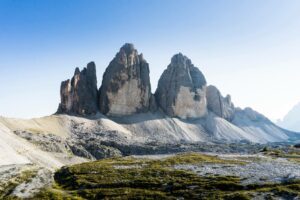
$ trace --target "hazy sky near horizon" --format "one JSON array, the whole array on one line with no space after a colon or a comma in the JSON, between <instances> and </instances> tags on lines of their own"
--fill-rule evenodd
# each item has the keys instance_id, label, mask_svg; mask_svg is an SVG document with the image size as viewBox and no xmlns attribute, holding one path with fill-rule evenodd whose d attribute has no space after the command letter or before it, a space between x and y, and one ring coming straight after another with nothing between
<instances>
[{"instance_id":1,"label":"hazy sky near horizon","mask_svg":"<svg viewBox=\"0 0 300 200\"><path fill-rule=\"evenodd\" d=\"M71 77L76 67L84 68L89 61L95 61L97 66L98 83L100 87L103 72L122 45L127 42L133 43L139 52L143 53L145 58L150 63L150 73L153 93L156 88L159 77L169 63L172 56L176 53L181 52L189 57L192 61L204 74L208 83L217 86L223 95L230 94L235 105L241 107L251 107L272 119L282 118L294 105L300 101L300 1L296 0L180 0L88 0L0 0L0 116L28 118L49 115L56 111L60 99L59 94L60 82Z\"/></svg>"}]
</instances>

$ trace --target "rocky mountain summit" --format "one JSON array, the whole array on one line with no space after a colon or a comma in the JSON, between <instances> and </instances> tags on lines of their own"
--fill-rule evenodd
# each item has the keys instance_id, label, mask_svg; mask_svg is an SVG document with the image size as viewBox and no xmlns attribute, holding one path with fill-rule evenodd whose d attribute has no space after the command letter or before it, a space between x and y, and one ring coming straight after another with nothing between
<instances>
[{"instance_id":1,"label":"rocky mountain summit","mask_svg":"<svg viewBox=\"0 0 300 200\"><path fill-rule=\"evenodd\" d=\"M58 109L57 113L65 113L70 114L87 115L96 114L98 111L98 93L97 86L96 67L94 62L90 62L81 72L77 67L75 71L73 78L62 82L60 92L61 98L61 102Z\"/></svg>"},{"instance_id":2,"label":"rocky mountain summit","mask_svg":"<svg viewBox=\"0 0 300 200\"><path fill-rule=\"evenodd\" d=\"M80 117L89 115L96 119L106 118L109 122L101 128L101 132L117 131L115 137L111 138L112 142L116 140L123 141L126 134L126 141L143 144L148 142L163 143L190 142L236 142L245 141L257 143L280 142L298 138L298 134L283 129L277 126L261 114L249 108L244 109L236 108L232 102L230 95L223 97L220 91L214 86L207 86L206 78L198 68L194 66L189 58L180 53L173 56L171 62L161 76L155 94L151 94L151 89L149 64L133 45L127 43L121 47L119 51L109 64L104 74L101 87L97 90L96 68L93 62L81 71L77 67L73 79L62 82L61 89L61 102L57 113L75 115ZM93 133L98 132L99 121L91 122L93 129L86 127L85 133Z\"/></svg>"},{"instance_id":3,"label":"rocky mountain summit","mask_svg":"<svg viewBox=\"0 0 300 200\"><path fill-rule=\"evenodd\" d=\"M158 104L166 114L172 117L179 117L184 119L189 118L194 118L203 117L207 113L206 92L206 80L204 76L200 70L192 64L191 60L185 56L180 53L173 56L170 64L166 70L163 73L159 80L158 87L155 94Z\"/></svg>"},{"instance_id":4,"label":"rocky mountain summit","mask_svg":"<svg viewBox=\"0 0 300 200\"><path fill-rule=\"evenodd\" d=\"M138 52L132 44L125 44L116 55L114 59L111 61L104 74L102 84L99 93L100 111L105 114L109 115L118 116L128 115L137 113L141 112L145 112L149 111L149 107L151 95L151 89L149 73L149 65L145 59L144 59L142 54L138 54Z\"/></svg>"}]
</instances>

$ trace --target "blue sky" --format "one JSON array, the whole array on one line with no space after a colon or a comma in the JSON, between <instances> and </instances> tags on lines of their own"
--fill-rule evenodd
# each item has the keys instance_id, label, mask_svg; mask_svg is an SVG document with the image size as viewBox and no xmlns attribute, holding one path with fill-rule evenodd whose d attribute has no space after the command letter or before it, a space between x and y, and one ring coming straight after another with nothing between
<instances>
[{"instance_id":1,"label":"blue sky","mask_svg":"<svg viewBox=\"0 0 300 200\"><path fill-rule=\"evenodd\" d=\"M209 84L216 85L224 95L230 93L236 106L244 107L249 106L261 112L272 119L282 118L295 103L300 102L300 1L296 0L156 0L94 0L25 0L0 0L0 115L4 116L28 118L49 115L56 111L59 100L59 92L60 82L71 77L76 66L83 68L89 61L95 61L97 66L98 84L100 86L103 72L114 55L125 42L134 43L139 52L143 53L145 58L150 64L152 87L154 92L159 77L170 61L171 56L176 53L181 52L191 58L193 63L204 73Z\"/></svg>"}]
</instances>

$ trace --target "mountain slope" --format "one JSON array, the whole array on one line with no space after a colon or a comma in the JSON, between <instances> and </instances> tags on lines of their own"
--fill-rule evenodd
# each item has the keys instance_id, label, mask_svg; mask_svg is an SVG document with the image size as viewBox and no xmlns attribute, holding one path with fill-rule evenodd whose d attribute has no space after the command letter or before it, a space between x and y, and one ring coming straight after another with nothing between
<instances>
[{"instance_id":1,"label":"mountain slope","mask_svg":"<svg viewBox=\"0 0 300 200\"><path fill-rule=\"evenodd\" d=\"M235 116L232 122L235 125L239 127L250 135L251 135L252 139L250 140L254 140L258 143L275 142L289 141L289 135L290 131L285 130L279 127L273 123L268 119L250 108L247 108L243 110L237 109L235 113Z\"/></svg>"},{"instance_id":2,"label":"mountain slope","mask_svg":"<svg viewBox=\"0 0 300 200\"><path fill-rule=\"evenodd\" d=\"M278 121L277 124L280 126L290 130L296 131L300 131L300 103L299 103L293 107L284 117L283 119Z\"/></svg>"},{"instance_id":3,"label":"mountain slope","mask_svg":"<svg viewBox=\"0 0 300 200\"><path fill-rule=\"evenodd\" d=\"M73 163L77 163L85 160L81 158L74 158L69 156L69 158L63 154L55 154L48 152L43 151L35 145L16 135L14 132L18 130L23 131L30 131L41 132L45 134L49 134L50 126L53 130L50 132L65 136L66 133L56 128L63 123L62 119L54 116L30 120L21 120L4 118L0 118L0 165L23 164L35 164L42 167L52 170L56 169L64 165Z\"/></svg>"},{"instance_id":4,"label":"mountain slope","mask_svg":"<svg viewBox=\"0 0 300 200\"><path fill-rule=\"evenodd\" d=\"M129 144L144 144L153 142L158 143L201 142L234 142L247 141L255 143L281 142L289 140L289 132L276 126L270 121L254 111L247 109L245 110L237 110L234 119L230 122L210 112L205 117L194 119L182 119L169 117L160 112L152 113L151 112L133 115L125 117L119 117L109 118L103 115L99 114L90 118L86 118L66 115L56 115L37 119L27 120L22 120L1 118L0 123L2 127L1 135L4 133L16 135L12 132L22 132L31 133L31 140L34 135L53 135L63 140L73 138L75 134L84 137L91 133L102 133L101 139L119 143Z\"/></svg>"}]
</instances>

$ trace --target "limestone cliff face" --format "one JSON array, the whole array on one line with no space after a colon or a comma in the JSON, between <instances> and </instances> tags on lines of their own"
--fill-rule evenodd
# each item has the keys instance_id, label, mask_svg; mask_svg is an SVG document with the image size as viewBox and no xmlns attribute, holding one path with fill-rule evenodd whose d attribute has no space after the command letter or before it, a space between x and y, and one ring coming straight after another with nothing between
<instances>
[{"instance_id":1,"label":"limestone cliff face","mask_svg":"<svg viewBox=\"0 0 300 200\"><path fill-rule=\"evenodd\" d=\"M133 114L142 112L146 112L149 110L151 94L151 90L149 74L149 65L144 58L142 54L138 54L138 52L132 44L125 44L116 55L114 59L111 61L104 74L103 77L102 85L100 89L100 100L99 98L100 111L105 114L113 116L121 116Z\"/></svg>"},{"instance_id":2,"label":"limestone cliff face","mask_svg":"<svg viewBox=\"0 0 300 200\"><path fill-rule=\"evenodd\" d=\"M194 118L203 117L207 113L206 92L206 80L204 76L200 70L192 64L191 60L185 56L180 53L173 56L169 65L160 78L157 89L155 95L158 105L166 114L173 117L188 118Z\"/></svg>"},{"instance_id":3,"label":"limestone cliff face","mask_svg":"<svg viewBox=\"0 0 300 200\"><path fill-rule=\"evenodd\" d=\"M98 93L97 86L96 67L94 62L90 62L81 72L78 67L76 69L73 78L70 80L63 81L61 84L60 94L61 96L61 101L57 113L62 113L82 115L89 115L94 114L98 112Z\"/></svg>"},{"instance_id":4,"label":"limestone cliff face","mask_svg":"<svg viewBox=\"0 0 300 200\"><path fill-rule=\"evenodd\" d=\"M220 117L221 117L229 121L230 121L233 119L235 110L233 103L232 104L230 95L228 95L224 98L221 94L219 90L214 86L211 85L207 87L206 95L207 101L207 105L208 109Z\"/></svg>"}]
</instances>

